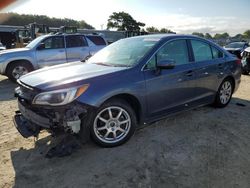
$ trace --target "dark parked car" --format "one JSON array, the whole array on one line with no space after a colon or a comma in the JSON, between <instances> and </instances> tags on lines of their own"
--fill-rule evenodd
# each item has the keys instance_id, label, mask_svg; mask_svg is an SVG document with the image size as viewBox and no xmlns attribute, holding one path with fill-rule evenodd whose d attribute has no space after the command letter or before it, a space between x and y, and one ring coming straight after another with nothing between
<instances>
[{"instance_id":1,"label":"dark parked car","mask_svg":"<svg viewBox=\"0 0 250 188\"><path fill-rule=\"evenodd\" d=\"M227 51L235 55L240 59L241 59L241 54L244 50L245 48L249 47L248 43L244 42L233 42L229 44L224 47Z\"/></svg>"},{"instance_id":2,"label":"dark parked car","mask_svg":"<svg viewBox=\"0 0 250 188\"><path fill-rule=\"evenodd\" d=\"M241 59L242 65L242 74L247 75L249 74L250 70L250 47L246 48L242 53L241 55L242 57L242 61Z\"/></svg>"},{"instance_id":3,"label":"dark parked car","mask_svg":"<svg viewBox=\"0 0 250 188\"><path fill-rule=\"evenodd\" d=\"M19 86L15 91L18 98L19 111L15 114L15 126L24 137L37 136L42 128L54 132L60 129L70 133L74 133L83 138L90 135L95 142L102 146L109 147L120 145L125 142L132 136L139 125L153 122L174 113L213 103L216 107L225 107L229 102L233 93L239 86L241 74L241 61L214 43L198 37L186 35L148 35L119 40L98 52L86 62L71 63L38 70L23 76L18 80Z\"/></svg>"}]
</instances>

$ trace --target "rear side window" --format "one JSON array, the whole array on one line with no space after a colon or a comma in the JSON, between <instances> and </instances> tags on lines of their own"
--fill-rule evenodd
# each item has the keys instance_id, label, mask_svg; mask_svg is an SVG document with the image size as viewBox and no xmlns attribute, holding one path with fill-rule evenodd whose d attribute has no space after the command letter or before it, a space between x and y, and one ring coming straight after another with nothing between
<instances>
[{"instance_id":1,"label":"rear side window","mask_svg":"<svg viewBox=\"0 0 250 188\"><path fill-rule=\"evenodd\" d=\"M219 50L214 47L211 47L213 56L214 59L221 58L223 58L223 53Z\"/></svg>"},{"instance_id":2,"label":"rear side window","mask_svg":"<svg viewBox=\"0 0 250 188\"><path fill-rule=\"evenodd\" d=\"M85 36L96 45L106 45L106 43L104 39L102 37L98 36Z\"/></svg>"},{"instance_id":3,"label":"rear side window","mask_svg":"<svg viewBox=\"0 0 250 188\"><path fill-rule=\"evenodd\" d=\"M191 40L192 47L194 55L195 61L201 61L212 60L213 58L211 49L209 44L196 40Z\"/></svg>"},{"instance_id":4,"label":"rear side window","mask_svg":"<svg viewBox=\"0 0 250 188\"><path fill-rule=\"evenodd\" d=\"M80 47L86 46L86 43L83 37L84 36L77 35L79 36L75 36L74 35L70 36L66 36L66 46L67 48Z\"/></svg>"}]
</instances>

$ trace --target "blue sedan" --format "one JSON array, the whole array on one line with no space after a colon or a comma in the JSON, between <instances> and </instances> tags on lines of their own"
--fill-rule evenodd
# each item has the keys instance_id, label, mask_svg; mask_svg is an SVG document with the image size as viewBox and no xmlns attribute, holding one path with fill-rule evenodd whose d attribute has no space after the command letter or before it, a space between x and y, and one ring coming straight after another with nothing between
<instances>
[{"instance_id":1,"label":"blue sedan","mask_svg":"<svg viewBox=\"0 0 250 188\"><path fill-rule=\"evenodd\" d=\"M78 135L85 141L90 137L98 144L105 147L111 147L123 144L133 135L138 126L153 122L180 111L184 111L208 104L212 104L217 107L225 107L229 103L233 93L239 86L241 74L241 61L216 44L201 38L189 35L167 35L151 35L128 38L120 40L106 47L84 62L75 62L38 70L23 76L18 80L19 86L15 91L18 101L19 111L17 111L14 120L17 129L24 137L37 136L43 128L56 134L59 130Z\"/></svg>"}]
</instances>

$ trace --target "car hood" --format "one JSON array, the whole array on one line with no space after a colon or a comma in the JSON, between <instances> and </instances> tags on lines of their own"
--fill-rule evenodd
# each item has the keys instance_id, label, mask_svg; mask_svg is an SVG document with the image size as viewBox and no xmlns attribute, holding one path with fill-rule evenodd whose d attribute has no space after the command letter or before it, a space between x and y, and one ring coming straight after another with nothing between
<instances>
[{"instance_id":1,"label":"car hood","mask_svg":"<svg viewBox=\"0 0 250 188\"><path fill-rule=\"evenodd\" d=\"M25 85L43 90L49 90L50 88L59 87L68 84L99 76L119 71L124 69L128 69L125 67L117 67L107 66L89 63L78 62L75 62L71 63L66 63L66 64L49 67L37 70L23 76L19 79L20 82L25 84Z\"/></svg>"},{"instance_id":2,"label":"car hood","mask_svg":"<svg viewBox=\"0 0 250 188\"><path fill-rule=\"evenodd\" d=\"M14 53L18 52L22 52L30 50L29 48L18 48L14 49L7 49L0 52L0 55L5 54Z\"/></svg>"}]
</instances>

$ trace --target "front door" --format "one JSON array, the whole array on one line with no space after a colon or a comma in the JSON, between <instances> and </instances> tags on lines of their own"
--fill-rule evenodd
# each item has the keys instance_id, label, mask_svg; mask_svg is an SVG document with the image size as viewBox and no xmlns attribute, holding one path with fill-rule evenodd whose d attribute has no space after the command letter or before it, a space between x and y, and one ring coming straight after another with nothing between
<instances>
[{"instance_id":1,"label":"front door","mask_svg":"<svg viewBox=\"0 0 250 188\"><path fill-rule=\"evenodd\" d=\"M147 97L147 101L148 115L152 117L159 116L164 114L173 112L178 111L184 108L188 108L189 103L192 102L195 91L195 76L193 71L194 65L190 61L188 48L186 40L182 39L178 39L167 43L163 46L160 49L151 59L148 63L144 70L145 81L146 85ZM160 70L156 68L156 63L165 60L174 60L176 64L174 68L170 69L162 69Z\"/></svg>"},{"instance_id":2,"label":"front door","mask_svg":"<svg viewBox=\"0 0 250 188\"><path fill-rule=\"evenodd\" d=\"M43 40L37 48L36 51L36 55L38 66L39 68L43 67L48 66L59 64L66 63L66 53L65 49L64 40L63 36L52 36L54 37L50 37Z\"/></svg>"}]
</instances>

